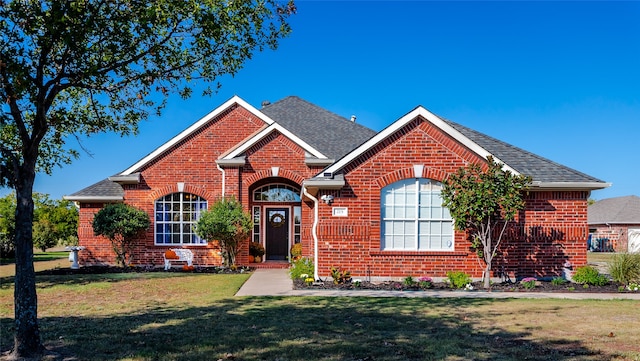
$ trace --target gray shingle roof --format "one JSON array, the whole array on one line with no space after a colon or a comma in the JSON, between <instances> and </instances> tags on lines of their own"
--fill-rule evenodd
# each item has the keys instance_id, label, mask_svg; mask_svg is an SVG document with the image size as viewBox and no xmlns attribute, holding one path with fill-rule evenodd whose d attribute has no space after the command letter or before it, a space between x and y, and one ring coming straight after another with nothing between
<instances>
[{"instance_id":1,"label":"gray shingle roof","mask_svg":"<svg viewBox=\"0 0 640 361\"><path fill-rule=\"evenodd\" d=\"M588 207L588 212L587 223L591 225L604 224L640 224L640 197L633 195L627 196L604 199L596 202Z\"/></svg>"},{"instance_id":2,"label":"gray shingle roof","mask_svg":"<svg viewBox=\"0 0 640 361\"><path fill-rule=\"evenodd\" d=\"M260 110L270 118L328 157L334 159L339 159L376 134L373 130L335 114L295 96L290 96L269 105Z\"/></svg>"},{"instance_id":3,"label":"gray shingle roof","mask_svg":"<svg viewBox=\"0 0 640 361\"><path fill-rule=\"evenodd\" d=\"M72 194L64 197L65 199L72 200L84 200L90 198L94 199L115 200L122 199L124 196L124 192L121 185L118 184L107 179L101 181Z\"/></svg>"},{"instance_id":4,"label":"gray shingle roof","mask_svg":"<svg viewBox=\"0 0 640 361\"><path fill-rule=\"evenodd\" d=\"M548 182L590 182L605 183L603 181L568 167L509 144L486 135L446 119L441 118L462 134L488 151L503 162L520 173L532 177L533 181Z\"/></svg>"},{"instance_id":5,"label":"gray shingle roof","mask_svg":"<svg viewBox=\"0 0 640 361\"><path fill-rule=\"evenodd\" d=\"M339 160L376 135L375 131L317 106L295 96L290 96L264 107L260 111L305 142L331 159ZM603 181L501 141L451 121L441 118L460 133L483 148L520 173L531 176L534 181L544 182L589 183L601 183L606 186ZM124 195L122 187L116 183L106 179L65 197L71 200L94 199L121 199Z\"/></svg>"}]
</instances>

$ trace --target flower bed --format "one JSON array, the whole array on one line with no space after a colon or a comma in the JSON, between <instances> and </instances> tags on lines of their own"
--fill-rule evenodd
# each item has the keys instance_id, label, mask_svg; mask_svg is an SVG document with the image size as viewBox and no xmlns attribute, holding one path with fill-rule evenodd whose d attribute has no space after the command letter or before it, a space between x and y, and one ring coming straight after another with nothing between
<instances>
[{"instance_id":1,"label":"flower bed","mask_svg":"<svg viewBox=\"0 0 640 361\"><path fill-rule=\"evenodd\" d=\"M315 282L312 283L306 282L302 279L295 279L293 282L293 289L313 289L374 290L397 291L407 291L428 292L432 290L464 291L479 292L569 292L592 293L625 293L634 291L627 289L624 285L613 282L602 286L595 286L591 285L587 287L580 284L572 283L567 283L559 285L546 281L536 281L535 287L531 288L527 288L526 284L509 282L499 283L492 284L489 290L482 289L482 282L474 282L466 289L457 289L450 287L449 283L441 282L432 282L430 288L421 287L419 282L413 285L407 285L401 281L390 281L375 283L360 280L356 280L348 283L340 284L336 284L331 281Z\"/></svg>"}]
</instances>

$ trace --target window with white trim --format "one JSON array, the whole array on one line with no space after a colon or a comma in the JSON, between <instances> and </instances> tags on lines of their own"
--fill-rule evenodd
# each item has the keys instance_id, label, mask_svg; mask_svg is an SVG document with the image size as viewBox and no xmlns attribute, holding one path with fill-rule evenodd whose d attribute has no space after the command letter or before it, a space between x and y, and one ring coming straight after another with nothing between
<instances>
[{"instance_id":1,"label":"window with white trim","mask_svg":"<svg viewBox=\"0 0 640 361\"><path fill-rule=\"evenodd\" d=\"M155 201L155 245L206 245L207 242L196 235L195 230L196 224L201 212L207 209L207 201L199 196L193 194L180 192L167 195Z\"/></svg>"},{"instance_id":2,"label":"window with white trim","mask_svg":"<svg viewBox=\"0 0 640 361\"><path fill-rule=\"evenodd\" d=\"M381 192L381 250L424 251L454 251L454 238L453 221L448 209L442 206L443 201L441 197L442 183L427 178L417 178L398 181L383 188Z\"/></svg>"}]
</instances>

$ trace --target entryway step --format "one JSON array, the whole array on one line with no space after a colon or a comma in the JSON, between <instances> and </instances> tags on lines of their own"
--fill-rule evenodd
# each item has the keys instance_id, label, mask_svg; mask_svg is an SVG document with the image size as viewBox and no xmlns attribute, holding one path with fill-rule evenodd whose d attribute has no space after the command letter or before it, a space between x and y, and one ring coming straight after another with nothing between
<instances>
[{"instance_id":1,"label":"entryway step","mask_svg":"<svg viewBox=\"0 0 640 361\"><path fill-rule=\"evenodd\" d=\"M253 267L257 269L286 269L290 266L289 262L285 261L268 261L266 262L258 263L254 263L250 264L250 267Z\"/></svg>"}]
</instances>

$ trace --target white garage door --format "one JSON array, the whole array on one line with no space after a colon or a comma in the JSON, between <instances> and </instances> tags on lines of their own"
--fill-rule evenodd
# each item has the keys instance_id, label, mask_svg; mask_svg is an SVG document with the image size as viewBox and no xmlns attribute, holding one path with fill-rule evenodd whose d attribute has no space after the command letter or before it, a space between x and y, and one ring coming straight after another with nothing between
<instances>
[{"instance_id":1,"label":"white garage door","mask_svg":"<svg viewBox=\"0 0 640 361\"><path fill-rule=\"evenodd\" d=\"M633 253L640 253L640 228L629 228L628 231L628 252Z\"/></svg>"}]
</instances>

